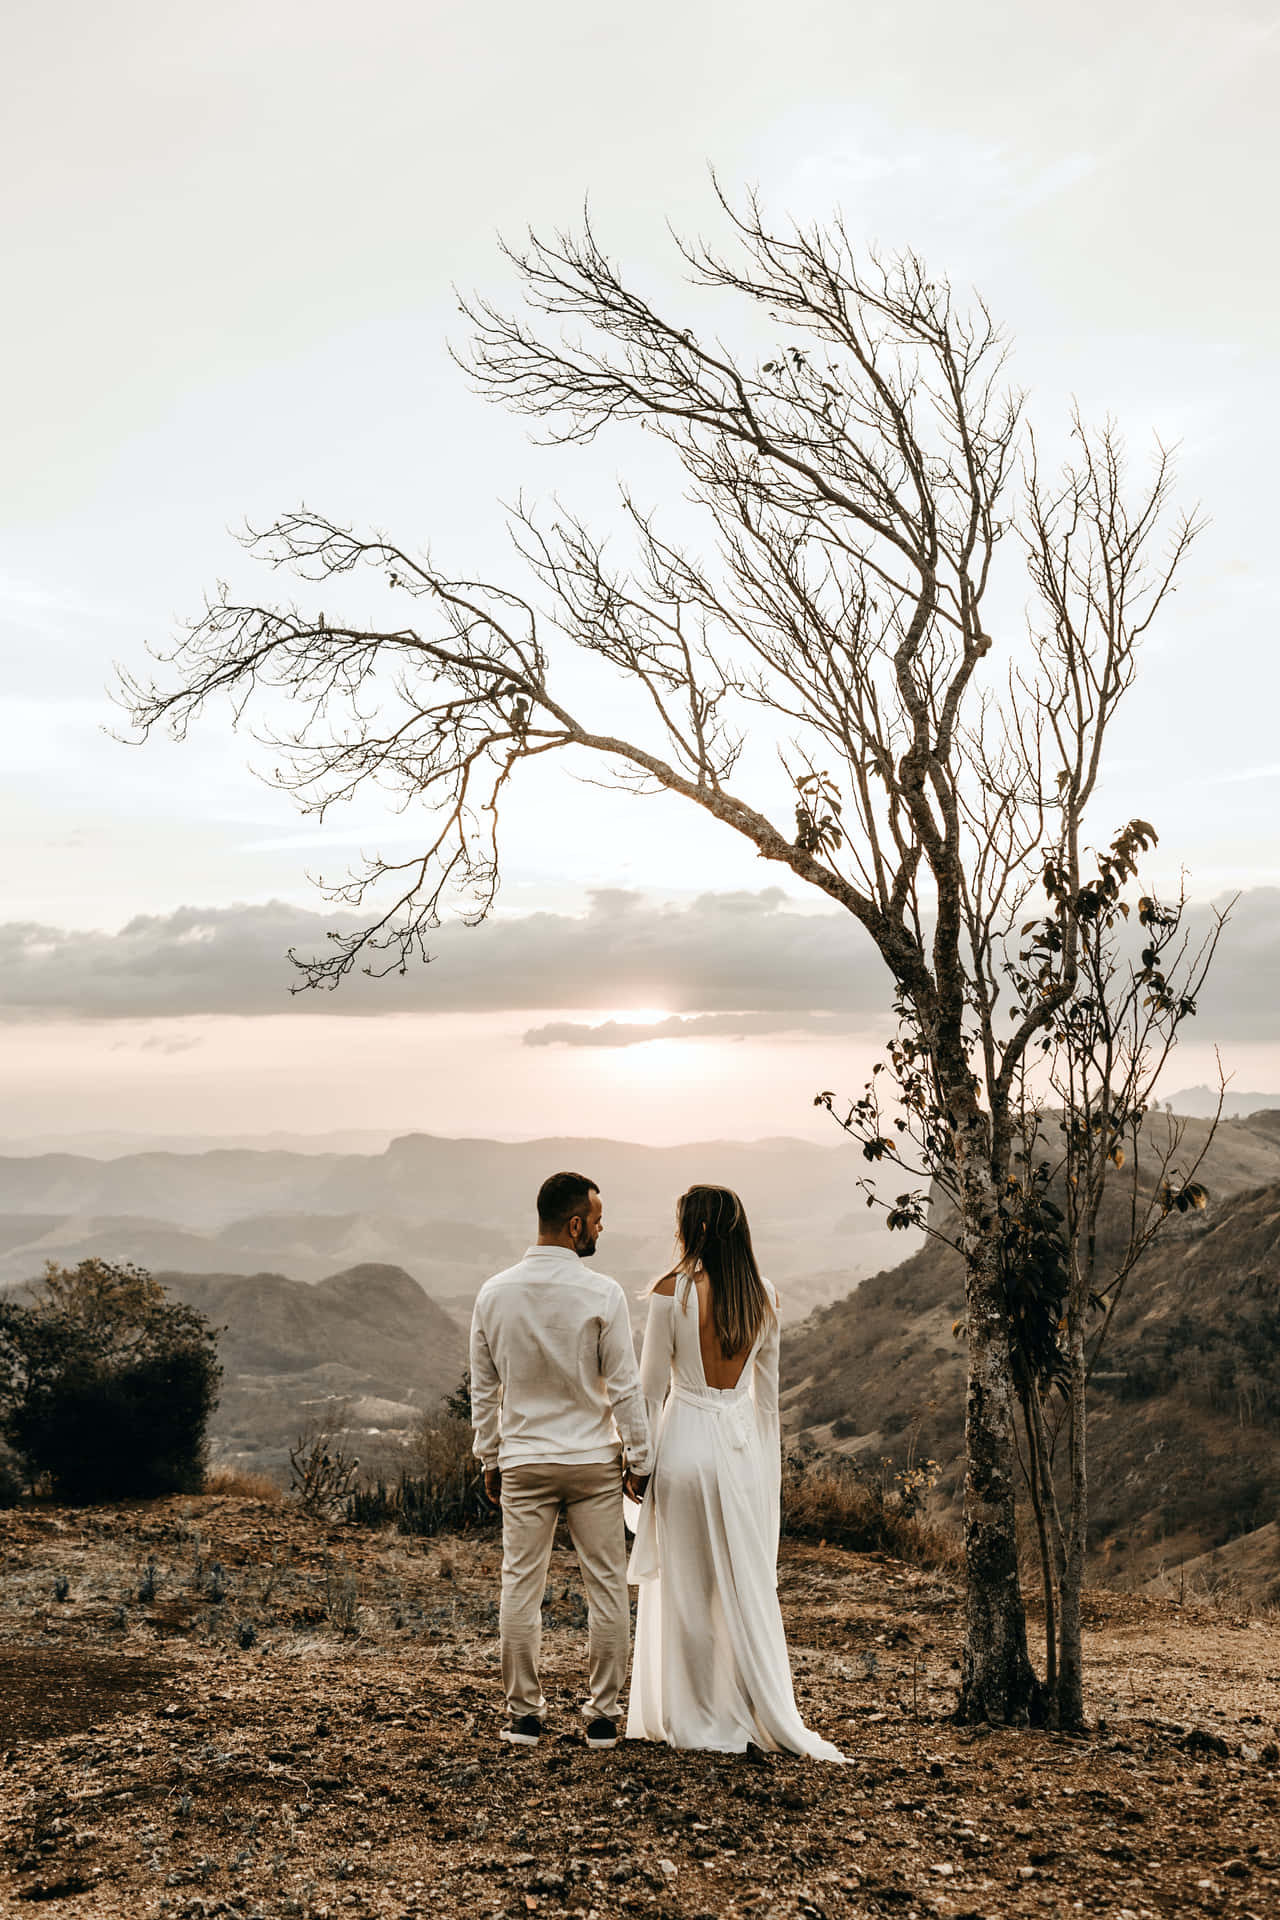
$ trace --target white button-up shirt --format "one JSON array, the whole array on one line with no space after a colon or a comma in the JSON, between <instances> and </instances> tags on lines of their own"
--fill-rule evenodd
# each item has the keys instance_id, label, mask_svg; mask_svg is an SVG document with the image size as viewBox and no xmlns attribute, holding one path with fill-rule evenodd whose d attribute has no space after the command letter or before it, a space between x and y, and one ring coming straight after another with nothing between
<instances>
[{"instance_id":1,"label":"white button-up shirt","mask_svg":"<svg viewBox=\"0 0 1280 1920\"><path fill-rule=\"evenodd\" d=\"M486 1468L524 1464L593 1464L624 1457L636 1474L649 1472L650 1436L625 1294L619 1284L564 1247L533 1245L518 1264L486 1281L475 1302L470 1335L470 1380L475 1452Z\"/></svg>"}]
</instances>

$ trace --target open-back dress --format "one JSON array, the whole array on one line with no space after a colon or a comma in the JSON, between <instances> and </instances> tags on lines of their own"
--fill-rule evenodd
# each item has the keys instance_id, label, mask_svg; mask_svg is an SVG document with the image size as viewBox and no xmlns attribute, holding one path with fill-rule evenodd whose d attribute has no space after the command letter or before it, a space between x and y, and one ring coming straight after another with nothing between
<instances>
[{"instance_id":1,"label":"open-back dress","mask_svg":"<svg viewBox=\"0 0 1280 1920\"><path fill-rule=\"evenodd\" d=\"M766 1284L774 1311L767 1315L734 1388L709 1388L701 1355L698 1296L691 1279L680 1278L673 1295L651 1294L641 1360L641 1382L656 1443L653 1473L639 1512L628 1578L640 1588L626 1736L664 1741L676 1747L744 1751L748 1744L841 1762L841 1751L805 1727L797 1710L777 1590L777 1555L780 1517L779 1342L776 1293Z\"/></svg>"}]
</instances>

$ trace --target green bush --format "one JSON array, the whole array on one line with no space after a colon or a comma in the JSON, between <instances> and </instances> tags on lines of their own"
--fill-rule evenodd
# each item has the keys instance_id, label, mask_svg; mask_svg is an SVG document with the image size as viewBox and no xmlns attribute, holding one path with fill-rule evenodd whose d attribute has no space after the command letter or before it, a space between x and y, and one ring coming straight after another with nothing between
<instances>
[{"instance_id":1,"label":"green bush","mask_svg":"<svg viewBox=\"0 0 1280 1920\"><path fill-rule=\"evenodd\" d=\"M8 1447L0 1442L0 1509L15 1506L21 1498L24 1484L21 1471L21 1462Z\"/></svg>"},{"instance_id":2,"label":"green bush","mask_svg":"<svg viewBox=\"0 0 1280 1920\"><path fill-rule=\"evenodd\" d=\"M198 1491L203 1481L207 1425L216 1402L221 1370L216 1357L216 1332L196 1310L170 1299L151 1275L133 1266L88 1259L72 1270L50 1265L34 1302L0 1301L0 1435L20 1458L32 1483L46 1478L56 1496L74 1502Z\"/></svg>"}]
</instances>

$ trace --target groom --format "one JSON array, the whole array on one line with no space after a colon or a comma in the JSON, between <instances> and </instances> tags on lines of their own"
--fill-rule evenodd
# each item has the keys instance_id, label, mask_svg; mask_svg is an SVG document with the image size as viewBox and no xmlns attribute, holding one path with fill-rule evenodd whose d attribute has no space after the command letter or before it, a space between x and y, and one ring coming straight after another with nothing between
<instances>
[{"instance_id":1,"label":"groom","mask_svg":"<svg viewBox=\"0 0 1280 1920\"><path fill-rule=\"evenodd\" d=\"M589 1694L583 1710L588 1747L615 1746L629 1647L629 1614L622 1502L623 1473L637 1494L650 1466L650 1439L625 1296L617 1282L587 1267L602 1229L602 1204L596 1184L578 1173L560 1172L545 1180L537 1196L538 1237L519 1263L485 1282L475 1302L470 1336L470 1374L475 1453L483 1464L486 1494L503 1508L503 1558L500 1621L502 1675L509 1718L499 1737L516 1745L536 1746L547 1710L539 1679L541 1607L559 1510L563 1504L586 1590L589 1634Z\"/></svg>"}]
</instances>

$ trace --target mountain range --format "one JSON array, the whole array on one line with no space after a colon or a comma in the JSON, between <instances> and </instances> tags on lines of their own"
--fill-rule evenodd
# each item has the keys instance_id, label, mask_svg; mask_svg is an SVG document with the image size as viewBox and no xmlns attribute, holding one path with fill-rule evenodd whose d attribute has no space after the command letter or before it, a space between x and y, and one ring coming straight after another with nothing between
<instances>
[{"instance_id":1,"label":"mountain range","mask_svg":"<svg viewBox=\"0 0 1280 1920\"><path fill-rule=\"evenodd\" d=\"M447 1311L465 1318L482 1279L518 1256L534 1235L534 1197L543 1176L559 1168L577 1168L600 1183L606 1210L598 1263L635 1296L670 1264L676 1197L695 1179L725 1184L741 1193L752 1220L760 1262L800 1314L841 1295L897 1250L853 1186L861 1163L848 1145L820 1146L798 1141L714 1142L658 1149L599 1139L553 1139L515 1143L409 1135L375 1154L216 1150L193 1154L147 1152L103 1160L66 1153L0 1157L0 1285L34 1278L48 1259L67 1265L93 1254L161 1270L249 1274L269 1270L306 1282L367 1262L402 1267Z\"/></svg>"}]
</instances>

